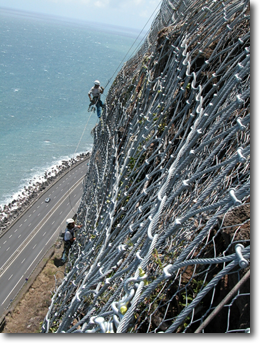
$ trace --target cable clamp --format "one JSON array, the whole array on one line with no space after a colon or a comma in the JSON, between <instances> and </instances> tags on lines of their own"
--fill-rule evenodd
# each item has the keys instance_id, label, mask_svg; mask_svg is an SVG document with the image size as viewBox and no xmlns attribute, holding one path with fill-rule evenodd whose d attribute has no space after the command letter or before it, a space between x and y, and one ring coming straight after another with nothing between
<instances>
[{"instance_id":1,"label":"cable clamp","mask_svg":"<svg viewBox=\"0 0 270 360\"><path fill-rule=\"evenodd\" d=\"M243 149L241 146L237 151L238 157L239 157L239 161L243 163L247 160L246 159L243 155L242 153Z\"/></svg>"},{"instance_id":2,"label":"cable clamp","mask_svg":"<svg viewBox=\"0 0 270 360\"><path fill-rule=\"evenodd\" d=\"M249 264L249 262L244 258L242 254L242 250L244 250L244 246L241 244L236 244L235 247L235 251L239 261L239 266L242 268L246 268Z\"/></svg>"},{"instance_id":3,"label":"cable clamp","mask_svg":"<svg viewBox=\"0 0 270 360\"><path fill-rule=\"evenodd\" d=\"M171 265L167 265L163 270L163 274L166 279L170 278L172 275L173 274L170 274L168 270L173 266Z\"/></svg>"},{"instance_id":4,"label":"cable clamp","mask_svg":"<svg viewBox=\"0 0 270 360\"><path fill-rule=\"evenodd\" d=\"M234 202L235 205L241 205L242 203L241 201L236 198L235 191L234 189L233 189L229 191L229 193L231 197Z\"/></svg>"},{"instance_id":5,"label":"cable clamp","mask_svg":"<svg viewBox=\"0 0 270 360\"><path fill-rule=\"evenodd\" d=\"M119 253L121 253L121 252L126 250L126 246L124 245L119 245L117 248Z\"/></svg>"}]
</instances>

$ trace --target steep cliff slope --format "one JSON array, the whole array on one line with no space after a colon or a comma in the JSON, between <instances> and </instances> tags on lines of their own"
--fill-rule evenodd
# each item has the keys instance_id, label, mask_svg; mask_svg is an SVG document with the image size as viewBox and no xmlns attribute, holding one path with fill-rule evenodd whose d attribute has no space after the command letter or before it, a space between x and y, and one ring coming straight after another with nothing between
<instances>
[{"instance_id":1,"label":"steep cliff slope","mask_svg":"<svg viewBox=\"0 0 270 360\"><path fill-rule=\"evenodd\" d=\"M136 55L124 65L110 89L101 121L93 130L94 144L77 220L84 227L79 231L66 268L66 276L52 298L52 302L42 327L42 332L195 332L202 323L203 332L249 332L249 269L250 126L250 55L249 51L250 31L249 1L173 1L163 0L160 12L152 25L150 34ZM235 285L236 287L219 314L208 327L203 322Z\"/></svg>"}]
</instances>

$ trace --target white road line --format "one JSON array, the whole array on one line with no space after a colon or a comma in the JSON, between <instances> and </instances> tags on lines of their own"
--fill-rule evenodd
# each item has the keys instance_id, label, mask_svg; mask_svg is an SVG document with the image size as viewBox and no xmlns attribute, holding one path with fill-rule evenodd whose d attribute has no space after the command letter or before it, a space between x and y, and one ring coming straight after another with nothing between
<instances>
[{"instance_id":1,"label":"white road line","mask_svg":"<svg viewBox=\"0 0 270 360\"><path fill-rule=\"evenodd\" d=\"M21 237L21 233L18 237L19 239Z\"/></svg>"},{"instance_id":2,"label":"white road line","mask_svg":"<svg viewBox=\"0 0 270 360\"><path fill-rule=\"evenodd\" d=\"M46 232L42 235L45 236Z\"/></svg>"},{"instance_id":3,"label":"white road line","mask_svg":"<svg viewBox=\"0 0 270 360\"><path fill-rule=\"evenodd\" d=\"M23 225L21 224L18 226L21 227Z\"/></svg>"},{"instance_id":4,"label":"white road line","mask_svg":"<svg viewBox=\"0 0 270 360\"><path fill-rule=\"evenodd\" d=\"M8 237L11 238L13 236L11 235Z\"/></svg>"},{"instance_id":5,"label":"white road line","mask_svg":"<svg viewBox=\"0 0 270 360\"><path fill-rule=\"evenodd\" d=\"M50 237L48 241L47 241L45 245L49 244L47 243L50 242L52 237Z\"/></svg>"},{"instance_id":6,"label":"white road line","mask_svg":"<svg viewBox=\"0 0 270 360\"><path fill-rule=\"evenodd\" d=\"M21 264L25 261L25 257L21 263Z\"/></svg>"},{"instance_id":7,"label":"white road line","mask_svg":"<svg viewBox=\"0 0 270 360\"><path fill-rule=\"evenodd\" d=\"M29 219L25 219L24 222L25 222Z\"/></svg>"},{"instance_id":8,"label":"white road line","mask_svg":"<svg viewBox=\"0 0 270 360\"><path fill-rule=\"evenodd\" d=\"M30 218L32 214L30 214L29 216Z\"/></svg>"},{"instance_id":9,"label":"white road line","mask_svg":"<svg viewBox=\"0 0 270 360\"><path fill-rule=\"evenodd\" d=\"M27 226L31 226L31 222L30 224Z\"/></svg>"},{"instance_id":10,"label":"white road line","mask_svg":"<svg viewBox=\"0 0 270 360\"><path fill-rule=\"evenodd\" d=\"M12 289L8 295L2 303L1 305L3 305L6 301L8 297L9 297L12 292L16 287L23 277L22 275L21 277L14 287Z\"/></svg>"},{"instance_id":11,"label":"white road line","mask_svg":"<svg viewBox=\"0 0 270 360\"><path fill-rule=\"evenodd\" d=\"M7 241L6 241L2 244L4 245Z\"/></svg>"},{"instance_id":12,"label":"white road line","mask_svg":"<svg viewBox=\"0 0 270 360\"><path fill-rule=\"evenodd\" d=\"M54 220L52 223L52 226L55 222Z\"/></svg>"},{"instance_id":13,"label":"white road line","mask_svg":"<svg viewBox=\"0 0 270 360\"><path fill-rule=\"evenodd\" d=\"M0 279L2 277L7 270L14 262L17 258L28 245L34 237L36 235L35 233L37 228L41 229L47 221L57 210L64 202L66 199L68 195L66 193L66 195L62 197L52 209L45 217L43 220L47 219L44 223L44 220L42 224L40 227L41 222L39 222L36 226L26 238L25 241L19 246L23 245L23 248L20 248L20 251L16 251L17 253L15 257L10 261L11 256L5 262L2 267L4 270L2 272L0 275ZM81 177L71 188L71 190L75 189L83 179L83 177ZM50 238L47 242L46 244L48 244L58 231L60 225L59 225L52 236ZM30 268L33 263L40 254L44 248L43 248L36 257L30 265L26 271ZM8 266L4 269L4 268L5 266L8 262L10 262ZM30 240L27 239L30 238ZM39 213L38 216L40 215Z\"/></svg>"},{"instance_id":14,"label":"white road line","mask_svg":"<svg viewBox=\"0 0 270 360\"><path fill-rule=\"evenodd\" d=\"M40 216L40 212L39 214L36 216Z\"/></svg>"},{"instance_id":15,"label":"white road line","mask_svg":"<svg viewBox=\"0 0 270 360\"><path fill-rule=\"evenodd\" d=\"M33 214L35 211L37 210L33 210Z\"/></svg>"},{"instance_id":16,"label":"white road line","mask_svg":"<svg viewBox=\"0 0 270 360\"><path fill-rule=\"evenodd\" d=\"M41 207L39 206L41 205L37 206L37 208Z\"/></svg>"},{"instance_id":17,"label":"white road line","mask_svg":"<svg viewBox=\"0 0 270 360\"><path fill-rule=\"evenodd\" d=\"M7 251L11 248L9 247L5 250Z\"/></svg>"},{"instance_id":18,"label":"white road line","mask_svg":"<svg viewBox=\"0 0 270 360\"><path fill-rule=\"evenodd\" d=\"M7 279L10 280L12 278L13 274Z\"/></svg>"},{"instance_id":19,"label":"white road line","mask_svg":"<svg viewBox=\"0 0 270 360\"><path fill-rule=\"evenodd\" d=\"M15 228L14 233L17 232L18 229L16 229Z\"/></svg>"},{"instance_id":20,"label":"white road line","mask_svg":"<svg viewBox=\"0 0 270 360\"><path fill-rule=\"evenodd\" d=\"M36 243L32 249L34 249L37 245Z\"/></svg>"},{"instance_id":21,"label":"white road line","mask_svg":"<svg viewBox=\"0 0 270 360\"><path fill-rule=\"evenodd\" d=\"M62 211L61 211L59 215L63 214L62 213Z\"/></svg>"},{"instance_id":22,"label":"white road line","mask_svg":"<svg viewBox=\"0 0 270 360\"><path fill-rule=\"evenodd\" d=\"M29 266L25 272L25 274L32 265L38 257L42 251L43 251L45 247L43 247L41 251L40 251L32 262Z\"/></svg>"}]
</instances>

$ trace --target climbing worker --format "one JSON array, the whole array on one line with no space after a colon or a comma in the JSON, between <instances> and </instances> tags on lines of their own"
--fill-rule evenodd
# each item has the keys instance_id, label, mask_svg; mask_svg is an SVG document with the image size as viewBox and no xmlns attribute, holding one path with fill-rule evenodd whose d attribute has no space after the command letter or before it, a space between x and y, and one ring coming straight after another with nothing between
<instances>
[{"instance_id":1,"label":"climbing worker","mask_svg":"<svg viewBox=\"0 0 270 360\"><path fill-rule=\"evenodd\" d=\"M64 248L61 260L65 263L70 249L73 243L76 239L75 237L74 230L77 228L81 228L81 225L75 225L75 223L74 219L70 218L66 220L67 227L66 228L64 236Z\"/></svg>"},{"instance_id":2,"label":"climbing worker","mask_svg":"<svg viewBox=\"0 0 270 360\"><path fill-rule=\"evenodd\" d=\"M97 115L99 119L101 116L101 110L104 106L100 98L102 93L104 92L104 89L100 84L99 80L95 80L94 82L94 86L89 90L88 94L90 101L90 105L95 105L97 110Z\"/></svg>"}]
</instances>

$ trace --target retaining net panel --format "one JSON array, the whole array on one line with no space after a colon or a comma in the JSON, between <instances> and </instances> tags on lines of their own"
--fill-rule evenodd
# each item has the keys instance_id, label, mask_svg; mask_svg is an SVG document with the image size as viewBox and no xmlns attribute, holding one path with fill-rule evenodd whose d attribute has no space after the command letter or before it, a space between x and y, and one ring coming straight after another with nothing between
<instances>
[{"instance_id":1,"label":"retaining net panel","mask_svg":"<svg viewBox=\"0 0 270 360\"><path fill-rule=\"evenodd\" d=\"M66 275L56 289L42 327L42 332L71 333L103 333L210 332L215 333L250 332L250 298L249 277L250 235L250 9L248 1L164 1L147 37L136 54L121 69L109 90L101 120L92 131L94 143L87 174L84 180L84 191L78 210L77 222L83 225L77 233L77 239L70 252L66 268Z\"/></svg>"}]
</instances>

